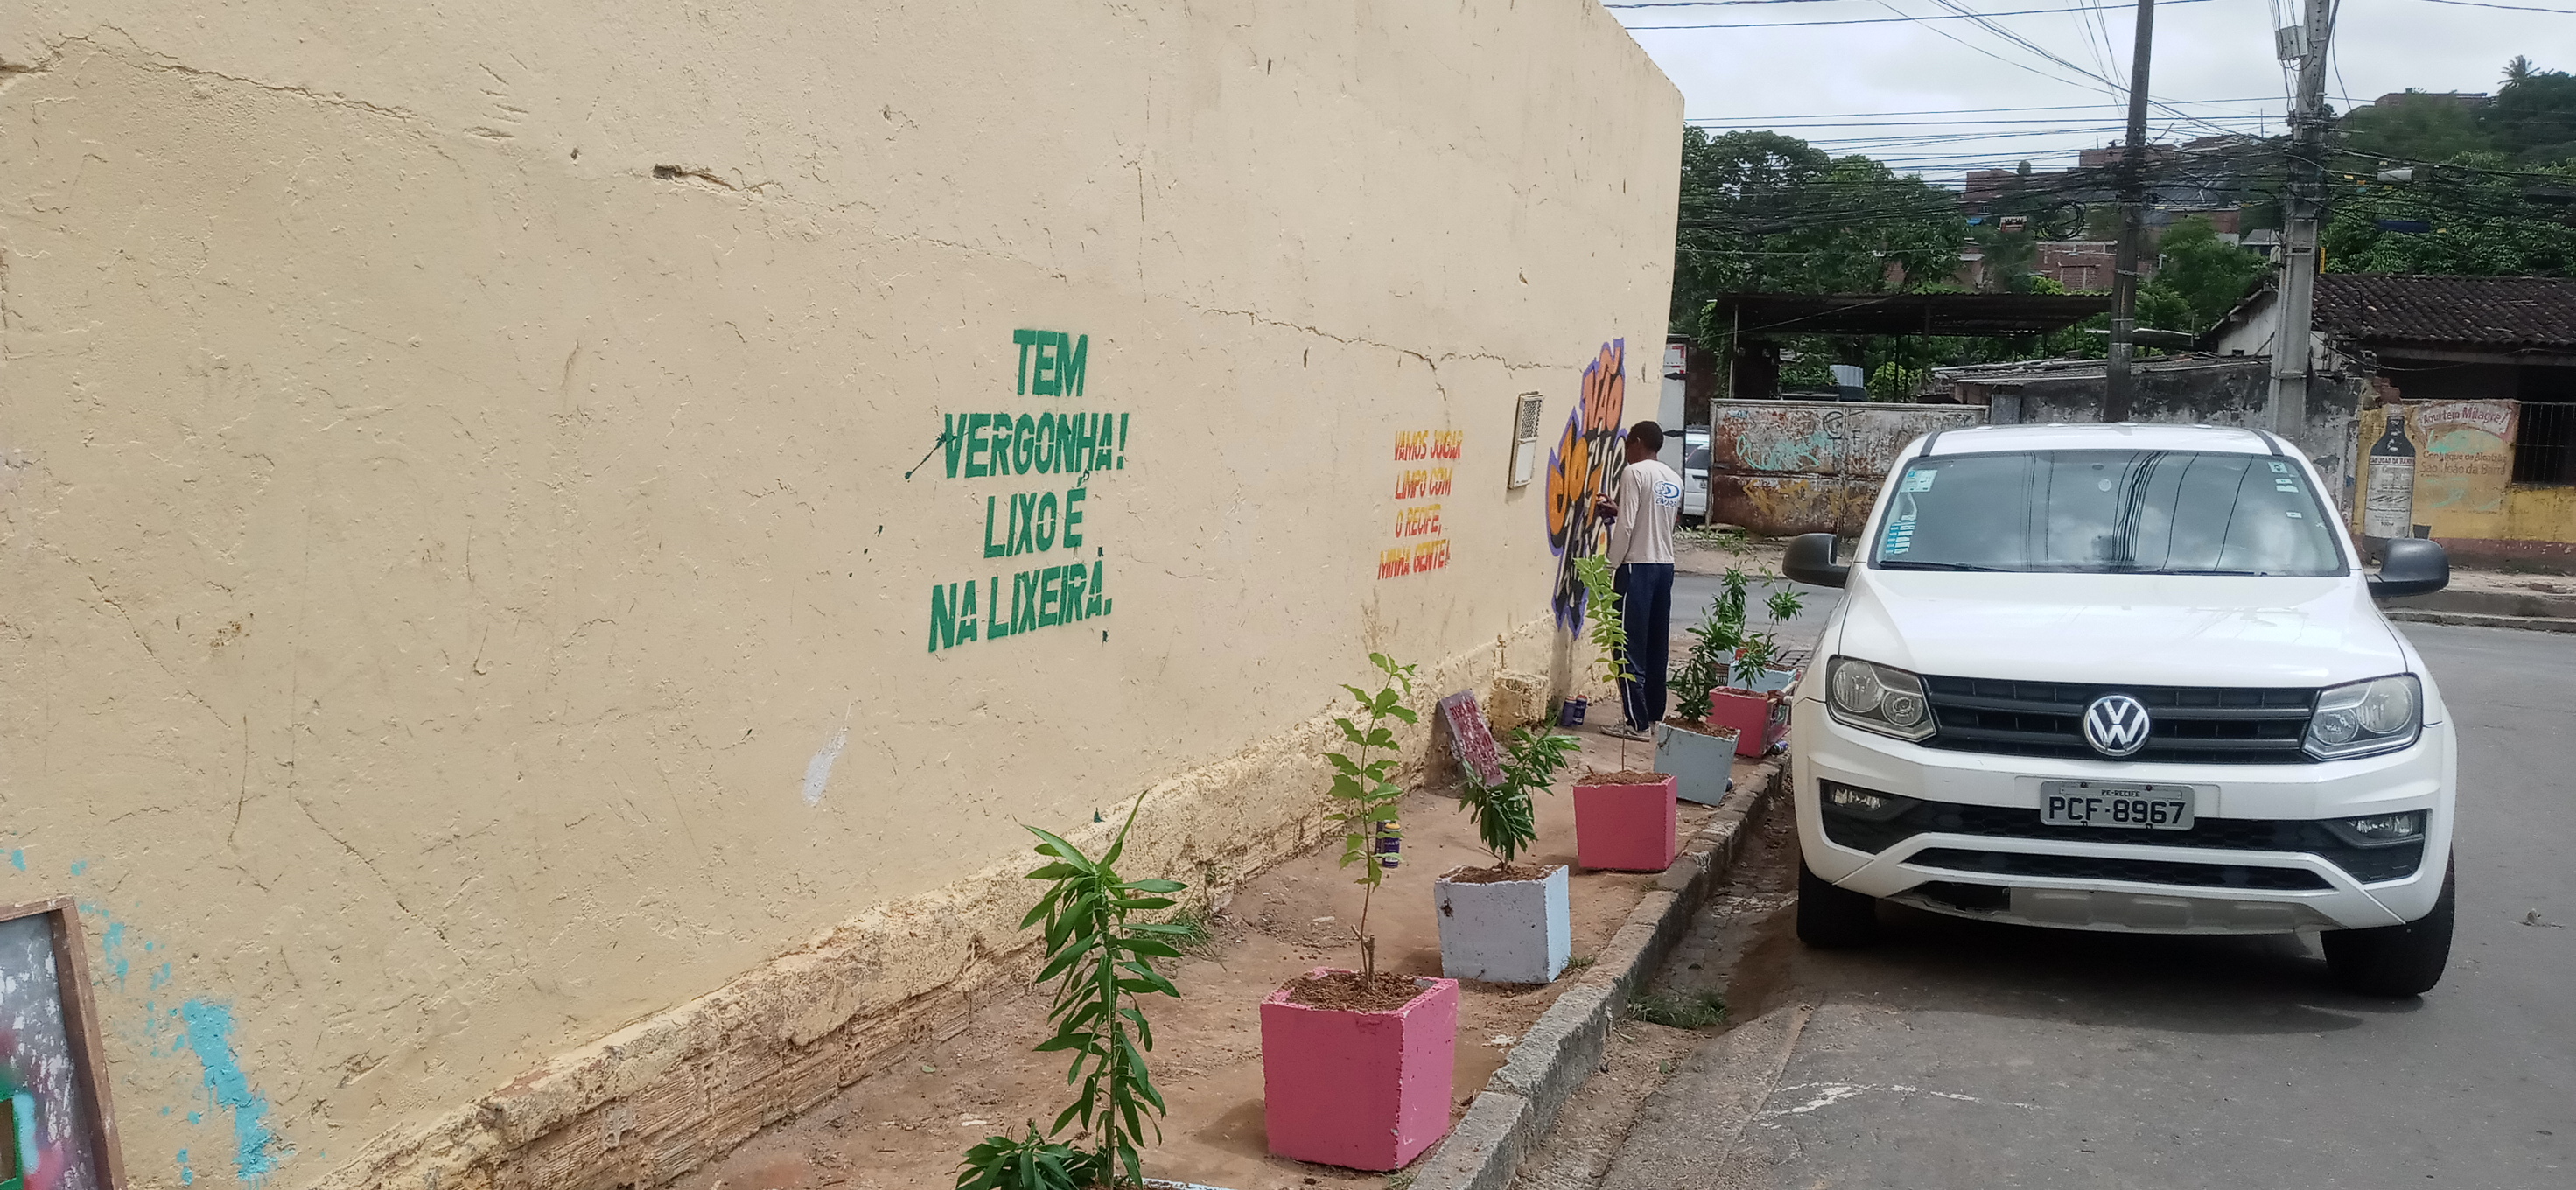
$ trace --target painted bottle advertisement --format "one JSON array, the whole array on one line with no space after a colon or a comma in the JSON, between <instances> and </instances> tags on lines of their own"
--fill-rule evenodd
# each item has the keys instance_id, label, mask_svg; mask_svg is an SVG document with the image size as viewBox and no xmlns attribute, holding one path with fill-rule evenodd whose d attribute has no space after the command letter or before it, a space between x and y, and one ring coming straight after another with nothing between
<instances>
[{"instance_id":1,"label":"painted bottle advertisement","mask_svg":"<svg viewBox=\"0 0 2576 1190\"><path fill-rule=\"evenodd\" d=\"M2387 431L2369 450L2362 532L2365 537L2390 538L2411 536L2412 505L2417 451L2405 433L2405 410L2392 406L2387 412Z\"/></svg>"}]
</instances>

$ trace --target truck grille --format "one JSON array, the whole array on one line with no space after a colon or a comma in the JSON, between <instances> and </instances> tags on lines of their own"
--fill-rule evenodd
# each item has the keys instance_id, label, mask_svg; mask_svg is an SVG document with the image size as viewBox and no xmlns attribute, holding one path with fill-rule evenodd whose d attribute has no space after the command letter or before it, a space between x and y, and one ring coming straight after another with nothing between
<instances>
[{"instance_id":1,"label":"truck grille","mask_svg":"<svg viewBox=\"0 0 2576 1190\"><path fill-rule=\"evenodd\" d=\"M2422 841L2368 849L2351 845L2316 821L2202 818L2185 831L2052 825L2042 823L2036 809L1919 801L1891 820L1867 821L1832 812L1822 815L1827 838L1842 846L1877 853L1918 834L1937 833L2011 839L2079 841L2232 851L2302 853L2319 856L2365 883L2405 878L2420 869L2423 856Z\"/></svg>"},{"instance_id":2,"label":"truck grille","mask_svg":"<svg viewBox=\"0 0 2576 1190\"><path fill-rule=\"evenodd\" d=\"M2322 877L2304 869L1979 851L1935 847L1918 853L1907 862L1947 870L2007 876L2027 876L2130 881L2161 884L2273 890L2311 890L2331 887Z\"/></svg>"},{"instance_id":3,"label":"truck grille","mask_svg":"<svg viewBox=\"0 0 2576 1190\"><path fill-rule=\"evenodd\" d=\"M2082 740L2081 717L2094 699L2113 692L2129 694L2147 707L2153 723L2147 746L2126 760L2187 763L2309 763L2301 747L2316 693L2308 688L2116 686L1930 676L1923 678L1937 731L1922 743L1934 748L2018 755L2104 759Z\"/></svg>"}]
</instances>

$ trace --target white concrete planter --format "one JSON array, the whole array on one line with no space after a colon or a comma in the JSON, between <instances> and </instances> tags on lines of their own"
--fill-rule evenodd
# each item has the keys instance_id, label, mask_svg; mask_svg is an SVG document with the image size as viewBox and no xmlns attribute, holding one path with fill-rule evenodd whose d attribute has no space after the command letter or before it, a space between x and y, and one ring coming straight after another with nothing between
<instances>
[{"instance_id":1,"label":"white concrete planter","mask_svg":"<svg viewBox=\"0 0 2576 1190\"><path fill-rule=\"evenodd\" d=\"M1720 804L1728 790L1731 770L1737 752L1738 732L1721 726L1705 733L1675 726L1669 722L1662 725L1656 752L1656 770L1677 777L1676 796L1683 801L1711 805Z\"/></svg>"},{"instance_id":2,"label":"white concrete planter","mask_svg":"<svg viewBox=\"0 0 2576 1190\"><path fill-rule=\"evenodd\" d=\"M1539 880L1469 883L1453 882L1444 876L1435 882L1444 977L1504 983L1544 984L1560 974L1570 958L1571 932L1567 867L1560 864Z\"/></svg>"}]
</instances>

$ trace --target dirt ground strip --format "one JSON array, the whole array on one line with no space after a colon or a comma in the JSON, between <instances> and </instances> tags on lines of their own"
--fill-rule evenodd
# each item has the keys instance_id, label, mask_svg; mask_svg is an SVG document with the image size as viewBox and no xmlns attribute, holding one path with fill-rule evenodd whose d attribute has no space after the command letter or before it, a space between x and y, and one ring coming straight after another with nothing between
<instances>
[{"instance_id":1,"label":"dirt ground strip","mask_svg":"<svg viewBox=\"0 0 2576 1190\"><path fill-rule=\"evenodd\" d=\"M1258 1005L1273 989L1316 966L1356 966L1349 930L1360 914L1361 892L1336 865L1341 843L1334 835L1241 885L1212 923L1212 939L1197 955L1168 966L1184 997L1147 1003L1157 1039L1151 1066L1172 1110L1145 1162L1149 1176L1240 1190L1297 1190L1316 1185L1385 1185L1389 1176L1275 1159L1266 1152ZM1022 1132L1032 1117L1043 1125L1066 1103L1063 1061L1029 1052L1045 1035L1046 995L1033 987L985 1005L953 1034L921 1040L896 1053L874 1074L673 1183L685 1190L869 1190L949 1186L963 1150L992 1132ZM1453 1120L1503 1061L1510 1046L1610 937L1658 876L1573 869L1571 875L1575 968L1544 987L1465 982L1453 1086ZM1405 861L1380 890L1371 914L1383 966L1402 973L1438 975L1441 967L1431 882L1457 865L1490 863L1450 793L1418 789L1405 797ZM1575 842L1570 778L1538 800L1540 840L1526 861L1572 865ZM1576 770L1650 765L1651 746L1631 743L1623 762L1619 741L1585 730ZM1714 808L1683 804L1679 828L1685 840L1707 821ZM1752 765L1737 761L1739 781Z\"/></svg>"}]
</instances>

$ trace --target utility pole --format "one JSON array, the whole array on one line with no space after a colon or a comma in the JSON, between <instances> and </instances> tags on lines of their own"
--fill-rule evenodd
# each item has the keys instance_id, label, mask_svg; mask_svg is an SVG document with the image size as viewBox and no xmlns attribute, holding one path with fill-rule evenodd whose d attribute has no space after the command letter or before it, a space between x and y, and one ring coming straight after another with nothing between
<instances>
[{"instance_id":1,"label":"utility pole","mask_svg":"<svg viewBox=\"0 0 2576 1190\"><path fill-rule=\"evenodd\" d=\"M2306 409L2311 368L2313 289L2318 266L2317 245L2321 210L2325 132L2323 101L2326 53L2332 36L2328 0L2305 0L2302 24L2276 32L2276 50L2280 59L2297 63L2297 85L2290 120L2288 183L2284 195L2283 262L2278 284L2269 411L2273 430L2306 449Z\"/></svg>"},{"instance_id":2,"label":"utility pole","mask_svg":"<svg viewBox=\"0 0 2576 1190\"><path fill-rule=\"evenodd\" d=\"M2102 420L2107 423L2126 422L2130 417L2132 389L2131 363L2138 284L2139 255L2144 232L2146 196L2145 146L2155 0L2137 0L2128 116L2121 170L2121 231L2116 250L2113 295Z\"/></svg>"}]
</instances>

